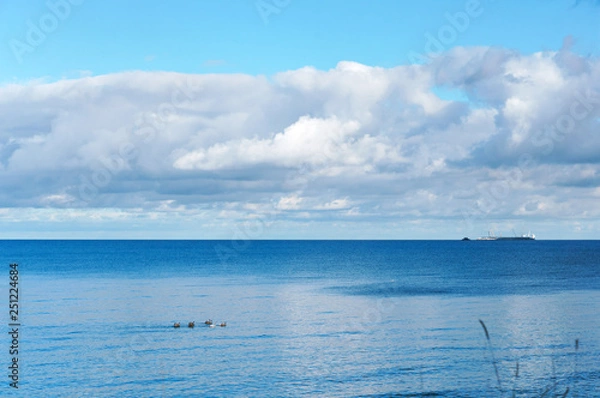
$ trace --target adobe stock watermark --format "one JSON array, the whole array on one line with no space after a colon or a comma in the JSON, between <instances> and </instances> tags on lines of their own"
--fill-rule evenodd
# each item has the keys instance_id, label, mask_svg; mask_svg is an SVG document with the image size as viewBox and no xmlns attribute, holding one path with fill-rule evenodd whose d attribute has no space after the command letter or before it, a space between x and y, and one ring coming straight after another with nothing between
<instances>
[{"instance_id":1,"label":"adobe stock watermark","mask_svg":"<svg viewBox=\"0 0 600 398\"><path fill-rule=\"evenodd\" d=\"M255 2L255 6L264 24L267 25L269 22L269 20L273 14L277 15L281 13L283 10L289 6L292 0L258 0Z\"/></svg>"},{"instance_id":2,"label":"adobe stock watermark","mask_svg":"<svg viewBox=\"0 0 600 398\"><path fill-rule=\"evenodd\" d=\"M600 107L600 93L589 89L584 93L576 91L574 95L575 99L570 104L567 111L558 116L553 123L547 125L545 129L530 137L530 141L533 146L542 149L542 155L547 156L555 150L556 144L562 141L569 135L575 132L577 126L594 114L594 110ZM515 185L522 181L525 169L536 163L536 159L532 153L526 152L520 155L517 168L511 171L506 179L497 181L484 188L478 185L479 198L476 202L474 208L467 211L462 211L463 222L467 224L468 229L472 227L474 220L484 218L494 210L506 199Z\"/></svg>"},{"instance_id":3,"label":"adobe stock watermark","mask_svg":"<svg viewBox=\"0 0 600 398\"><path fill-rule=\"evenodd\" d=\"M585 94L578 91L575 94L575 100L569 105L569 112L561 115L557 118L553 124L546 126L543 132L532 137L530 142L537 147L545 147L543 153L546 155L550 154L555 148L555 143L563 141L567 135L571 134L575 131L576 125L589 117L593 111L595 107L600 105L600 100L599 93L588 89Z\"/></svg>"},{"instance_id":4,"label":"adobe stock watermark","mask_svg":"<svg viewBox=\"0 0 600 398\"><path fill-rule=\"evenodd\" d=\"M84 201L89 203L99 194L101 189L109 185L114 177L130 167L130 163L138 157L139 151L134 143L127 141L120 144L118 152L106 157L99 159L99 165L93 167L90 175L80 175L80 183L78 189L79 197ZM164 130L169 117L196 97L190 88L192 85L188 83L185 87L179 87L171 93L170 101L163 102L153 111L144 112L134 124L131 134L135 137L142 138L146 144L154 140L160 132ZM127 130L123 127L118 134L127 135Z\"/></svg>"},{"instance_id":5,"label":"adobe stock watermark","mask_svg":"<svg viewBox=\"0 0 600 398\"><path fill-rule=\"evenodd\" d=\"M428 31L424 34L426 41L422 53L411 51L407 54L410 64L428 63L443 53L455 43L459 35L467 31L470 26L472 21L482 15L484 11L483 5L480 0L467 0L464 7L464 10L453 13L445 12L444 17L448 23L443 25L433 34Z\"/></svg>"},{"instance_id":6,"label":"adobe stock watermark","mask_svg":"<svg viewBox=\"0 0 600 398\"><path fill-rule=\"evenodd\" d=\"M31 54L40 46L45 42L48 36L57 30L61 23L68 19L72 12L74 6L80 6L86 0L50 0L45 3L48 11L35 21L28 19L26 22L26 32L23 40L12 38L8 44L19 65L23 63L23 57L27 54Z\"/></svg>"}]
</instances>

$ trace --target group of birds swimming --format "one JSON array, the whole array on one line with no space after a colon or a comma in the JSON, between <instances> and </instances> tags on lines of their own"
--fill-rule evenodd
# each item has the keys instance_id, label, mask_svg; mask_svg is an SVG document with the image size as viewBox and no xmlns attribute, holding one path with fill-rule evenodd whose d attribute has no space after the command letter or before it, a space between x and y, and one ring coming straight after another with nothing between
<instances>
[{"instance_id":1,"label":"group of birds swimming","mask_svg":"<svg viewBox=\"0 0 600 398\"><path fill-rule=\"evenodd\" d=\"M217 325L210 319L209 319L205 321L204 324L210 327L220 326L221 327L225 327L227 326L226 322L223 322ZM195 326L195 321L192 321L188 323L188 327L190 328L194 328ZM174 324L174 328L180 328L181 326L182 325L178 322L175 322Z\"/></svg>"}]
</instances>

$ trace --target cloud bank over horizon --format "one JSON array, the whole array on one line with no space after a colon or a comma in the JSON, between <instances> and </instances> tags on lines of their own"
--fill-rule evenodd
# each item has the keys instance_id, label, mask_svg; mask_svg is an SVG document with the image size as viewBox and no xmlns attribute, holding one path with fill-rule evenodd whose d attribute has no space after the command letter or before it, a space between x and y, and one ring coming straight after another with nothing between
<instances>
[{"instance_id":1,"label":"cloud bank over horizon","mask_svg":"<svg viewBox=\"0 0 600 398\"><path fill-rule=\"evenodd\" d=\"M238 224L256 220L276 232L298 228L307 236L336 238L336 231L354 230L354 237L405 237L415 236L452 237L495 225L501 228L558 228L569 233L597 234L600 230L600 166L600 60L572 53L568 37L560 50L526 55L498 47L457 47L433 59L429 64L381 68L345 61L328 71L308 67L279 73L271 77L236 74L189 74L133 71L47 83L38 81L0 86L0 222L7 224L53 222L77 231L81 222L103 227L110 224L175 228L175 219L189 223L187 232L202 228L205 237L221 237ZM280 233L265 231L253 238L274 238Z\"/></svg>"}]
</instances>

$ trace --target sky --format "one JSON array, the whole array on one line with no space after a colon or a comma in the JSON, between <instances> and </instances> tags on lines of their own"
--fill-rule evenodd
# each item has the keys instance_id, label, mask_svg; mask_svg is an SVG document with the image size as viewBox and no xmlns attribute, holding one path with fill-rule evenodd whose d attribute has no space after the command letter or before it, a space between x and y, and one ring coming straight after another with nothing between
<instances>
[{"instance_id":1,"label":"sky","mask_svg":"<svg viewBox=\"0 0 600 398\"><path fill-rule=\"evenodd\" d=\"M600 235L600 2L589 0L509 0L423 1L310 0L130 1L56 0L23 2L0 0L0 238L233 239L457 239L494 233L502 236L532 232L540 239L598 239Z\"/></svg>"}]
</instances>

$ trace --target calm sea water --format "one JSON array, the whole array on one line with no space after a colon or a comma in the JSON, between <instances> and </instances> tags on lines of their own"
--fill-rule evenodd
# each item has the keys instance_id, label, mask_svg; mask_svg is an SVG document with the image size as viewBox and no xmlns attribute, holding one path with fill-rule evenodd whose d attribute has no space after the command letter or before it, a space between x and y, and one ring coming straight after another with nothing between
<instances>
[{"instance_id":1,"label":"calm sea water","mask_svg":"<svg viewBox=\"0 0 600 398\"><path fill-rule=\"evenodd\" d=\"M2 321L8 331L8 263L19 262L20 321L19 350L20 378L18 396L95 397L105 396L156 397L511 397L552 396L585 397L600 397L600 241L467 242L453 241L264 241L240 242L218 241L0 241L0 256L4 266ZM5 364L0 396L17 395L9 385L8 375L10 335L0 339ZM227 321L227 327L206 328L203 321ZM489 343L478 319L484 320L490 335ZM193 330L184 326L193 319L198 324ZM174 321L183 323L179 330L172 327Z\"/></svg>"}]
</instances>

